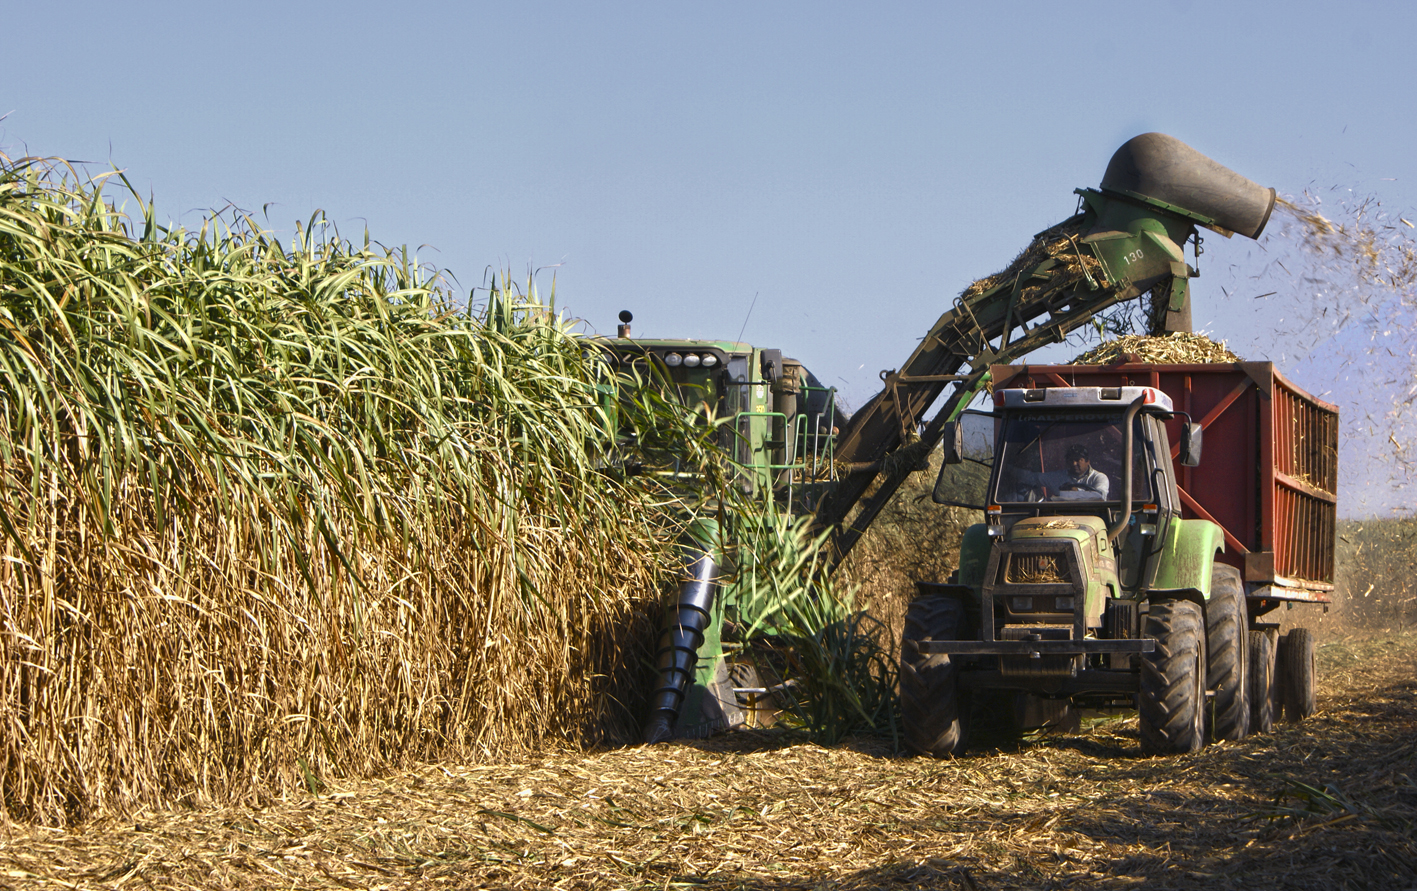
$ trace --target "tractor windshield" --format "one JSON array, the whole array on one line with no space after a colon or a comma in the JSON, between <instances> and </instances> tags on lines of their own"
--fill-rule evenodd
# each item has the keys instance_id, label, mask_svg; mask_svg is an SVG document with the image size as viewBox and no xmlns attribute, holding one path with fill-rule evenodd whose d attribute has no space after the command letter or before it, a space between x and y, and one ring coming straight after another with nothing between
<instances>
[{"instance_id":1,"label":"tractor windshield","mask_svg":"<svg viewBox=\"0 0 1417 891\"><path fill-rule=\"evenodd\" d=\"M1072 501L1121 502L1124 443L1121 413L1103 412L1095 413L1041 414L1008 417L1003 421L996 500L1000 503ZM1139 417L1134 424L1132 500L1153 501L1146 446Z\"/></svg>"}]
</instances>

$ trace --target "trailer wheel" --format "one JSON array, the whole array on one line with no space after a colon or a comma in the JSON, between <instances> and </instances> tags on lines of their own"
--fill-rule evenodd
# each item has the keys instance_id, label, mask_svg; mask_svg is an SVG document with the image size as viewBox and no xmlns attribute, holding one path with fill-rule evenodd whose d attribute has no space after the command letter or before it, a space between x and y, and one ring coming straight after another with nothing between
<instances>
[{"instance_id":1,"label":"trailer wheel","mask_svg":"<svg viewBox=\"0 0 1417 891\"><path fill-rule=\"evenodd\" d=\"M1216 564L1212 570L1211 596L1205 607L1207 667L1207 688L1214 693L1209 712L1211 739L1240 740L1248 734L1250 722L1249 687L1247 677L1248 638L1246 631L1246 610L1243 583L1238 570L1226 564Z\"/></svg>"},{"instance_id":2,"label":"trailer wheel","mask_svg":"<svg viewBox=\"0 0 1417 891\"><path fill-rule=\"evenodd\" d=\"M1285 636L1280 634L1276 631L1269 631L1271 644L1275 654L1275 664L1271 702L1271 706L1274 722L1279 722L1284 716L1285 691L1287 686L1286 679L1287 669L1283 656L1285 644Z\"/></svg>"},{"instance_id":3,"label":"trailer wheel","mask_svg":"<svg viewBox=\"0 0 1417 891\"><path fill-rule=\"evenodd\" d=\"M1275 677L1276 667L1274 642L1270 632L1262 630L1252 630L1248 632L1249 644L1249 667L1250 733L1267 733L1272 731L1275 713Z\"/></svg>"},{"instance_id":4,"label":"trailer wheel","mask_svg":"<svg viewBox=\"0 0 1417 891\"><path fill-rule=\"evenodd\" d=\"M900 666L900 688L903 736L906 747L919 754L939 758L961 755L964 751L968 729L968 706L961 699L958 682L958 662L947 654L921 654L915 646L916 642L938 640L958 640L965 624L964 606L956 597L918 597L908 607L902 639Z\"/></svg>"},{"instance_id":5,"label":"trailer wheel","mask_svg":"<svg viewBox=\"0 0 1417 891\"><path fill-rule=\"evenodd\" d=\"M1141 686L1138 705L1142 750L1148 754L1192 753L1201 750L1205 740L1204 712L1206 665L1203 615L1200 607L1188 600L1152 601L1146 620L1144 636L1157 640L1153 653L1142 655Z\"/></svg>"},{"instance_id":6,"label":"trailer wheel","mask_svg":"<svg viewBox=\"0 0 1417 891\"><path fill-rule=\"evenodd\" d=\"M1283 698L1285 717L1289 722L1300 722L1316 712L1316 669L1314 636L1308 629L1294 628L1280 640L1279 655L1284 677Z\"/></svg>"}]
</instances>

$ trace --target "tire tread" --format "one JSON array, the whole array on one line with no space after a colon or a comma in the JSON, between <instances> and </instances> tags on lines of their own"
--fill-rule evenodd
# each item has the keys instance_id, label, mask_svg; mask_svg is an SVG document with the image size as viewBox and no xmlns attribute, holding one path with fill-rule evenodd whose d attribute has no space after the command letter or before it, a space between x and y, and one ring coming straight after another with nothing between
<instances>
[{"instance_id":1,"label":"tire tread","mask_svg":"<svg viewBox=\"0 0 1417 891\"><path fill-rule=\"evenodd\" d=\"M908 607L902 639L900 665L900 688L903 740L907 748L919 754L939 758L963 755L967 732L967 720L958 685L958 662L947 654L921 654L913 644L920 641L959 639L965 616L963 605L957 598L943 596L916 598Z\"/></svg>"},{"instance_id":2,"label":"tire tread","mask_svg":"<svg viewBox=\"0 0 1417 891\"><path fill-rule=\"evenodd\" d=\"M1285 680L1283 695L1283 706L1286 720L1295 724L1313 715L1316 710L1315 638L1310 630L1303 628L1294 628L1285 635L1279 646Z\"/></svg>"},{"instance_id":3,"label":"tire tread","mask_svg":"<svg viewBox=\"0 0 1417 891\"><path fill-rule=\"evenodd\" d=\"M1249 668L1250 706L1250 733L1267 733L1272 731L1275 716L1274 709L1275 702L1274 691L1276 669L1274 644L1270 632L1263 630L1252 630L1248 632L1250 652Z\"/></svg>"},{"instance_id":4,"label":"tire tread","mask_svg":"<svg viewBox=\"0 0 1417 891\"><path fill-rule=\"evenodd\" d=\"M1142 658L1139 712L1142 749L1149 754L1170 754L1196 752L1204 745L1204 643L1202 610L1197 604L1182 600L1152 601L1146 620L1145 636L1156 640L1156 650Z\"/></svg>"},{"instance_id":5,"label":"tire tread","mask_svg":"<svg viewBox=\"0 0 1417 891\"><path fill-rule=\"evenodd\" d=\"M1217 564L1212 573L1211 596L1205 607L1207 666L1207 687L1213 694L1207 716L1211 738L1236 741L1244 738L1249 730L1250 718L1249 685L1247 676L1249 641L1246 629L1247 619L1243 582L1237 569L1225 564Z\"/></svg>"}]
</instances>

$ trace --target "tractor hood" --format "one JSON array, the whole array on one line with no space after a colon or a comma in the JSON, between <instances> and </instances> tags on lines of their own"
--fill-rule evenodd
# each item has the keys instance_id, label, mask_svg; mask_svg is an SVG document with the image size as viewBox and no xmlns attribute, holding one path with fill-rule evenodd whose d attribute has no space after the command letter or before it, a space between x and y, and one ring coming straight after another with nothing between
<instances>
[{"instance_id":1,"label":"tractor hood","mask_svg":"<svg viewBox=\"0 0 1417 891\"><path fill-rule=\"evenodd\" d=\"M1089 516L1075 517L1037 517L1021 519L1010 528L1007 540L1014 541L1037 539L1070 539L1082 543L1097 535L1106 535L1106 525L1102 519Z\"/></svg>"}]
</instances>

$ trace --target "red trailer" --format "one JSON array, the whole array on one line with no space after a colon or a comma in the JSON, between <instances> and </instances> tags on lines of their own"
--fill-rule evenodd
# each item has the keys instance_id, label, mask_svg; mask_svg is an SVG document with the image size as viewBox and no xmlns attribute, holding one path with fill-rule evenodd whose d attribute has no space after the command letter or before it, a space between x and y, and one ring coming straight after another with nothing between
<instances>
[{"instance_id":1,"label":"red trailer","mask_svg":"<svg viewBox=\"0 0 1417 891\"><path fill-rule=\"evenodd\" d=\"M1261 613L1283 601L1328 603L1334 586L1338 426L1338 408L1315 398L1289 382L1267 361L1226 364L1165 365L1130 363L1101 366L994 366L991 370L995 389L1064 386L1148 386L1162 390L1205 431L1203 461L1192 469L1176 461L1179 445L1171 446L1185 516L1210 520L1224 529L1225 551L1218 559L1239 568L1249 586L1252 605ZM1180 443L1180 417L1167 424L1171 443Z\"/></svg>"}]
</instances>

